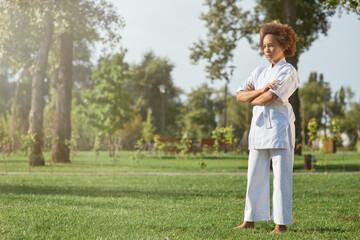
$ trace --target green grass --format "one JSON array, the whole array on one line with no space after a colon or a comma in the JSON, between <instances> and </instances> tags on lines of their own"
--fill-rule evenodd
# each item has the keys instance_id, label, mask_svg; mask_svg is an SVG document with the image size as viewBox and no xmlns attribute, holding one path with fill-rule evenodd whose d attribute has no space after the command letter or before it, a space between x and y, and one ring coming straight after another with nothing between
<instances>
[{"instance_id":1,"label":"green grass","mask_svg":"<svg viewBox=\"0 0 360 240\"><path fill-rule=\"evenodd\" d=\"M116 175L96 176L20 175L14 176L0 175L0 239L163 239L167 238L172 239L360 239L360 174L333 175L325 174L322 175L294 175L293 212L294 224L290 226L288 232L280 236L274 236L267 234L275 227L272 221L256 223L256 230L237 231L232 228L241 223L243 219L246 183L246 177L240 176L134 176Z\"/></svg>"},{"instance_id":2,"label":"green grass","mask_svg":"<svg viewBox=\"0 0 360 240\"><path fill-rule=\"evenodd\" d=\"M141 159L133 159L135 152L117 152L115 158L110 158L107 152L101 152L97 158L94 152L77 152L71 164L51 164L49 152L44 154L46 165L41 167L36 167L28 168L26 156L19 154L12 154L6 157L7 161L7 171L12 172L90 172L94 173L99 172L121 173L122 172L246 172L248 156L244 154L222 154L219 159L215 154L203 156L199 154L195 156L191 155L186 158L177 156L165 156L161 159L154 153L144 153L145 157ZM360 171L360 155L352 152L339 153L333 154L316 154L317 163L314 166L316 172L334 171ZM303 172L304 160L304 156L295 156L294 172ZM4 162L0 162L0 172L5 172L5 166ZM205 162L206 168L200 168L199 162Z\"/></svg>"}]
</instances>

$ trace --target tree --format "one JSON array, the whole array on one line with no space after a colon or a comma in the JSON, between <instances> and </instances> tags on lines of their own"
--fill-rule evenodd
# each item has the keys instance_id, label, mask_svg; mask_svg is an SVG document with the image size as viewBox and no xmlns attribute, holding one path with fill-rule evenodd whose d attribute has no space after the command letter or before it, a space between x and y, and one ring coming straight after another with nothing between
<instances>
[{"instance_id":1,"label":"tree","mask_svg":"<svg viewBox=\"0 0 360 240\"><path fill-rule=\"evenodd\" d=\"M92 78L95 83L93 89L85 91L83 96L87 107L87 112L89 124L102 133L107 135L109 142L109 148L110 156L114 156L114 142L113 136L115 132L123 128L125 124L129 122L133 117L135 113L132 106L133 104L127 92L123 90L123 84L128 75L128 64L124 61L125 51L114 55L110 58L104 58L100 59L98 69L93 70Z\"/></svg>"},{"instance_id":2,"label":"tree","mask_svg":"<svg viewBox=\"0 0 360 240\"><path fill-rule=\"evenodd\" d=\"M6 1L2 1L0 6L2 30L1 34L3 37L0 42L1 48L1 55L10 60L10 64L5 64L15 72L20 72L17 82L14 97L12 111L11 137L14 145L14 138L15 126L14 122L16 111L16 105L21 81L21 77L28 68L33 60L32 75L32 91L31 108L29 116L29 134L35 134L35 140L31 148L32 152L29 155L29 166L45 165L41 150L42 140L42 114L44 106L43 100L44 92L44 81L47 65L47 61L53 30L53 22L51 16L52 1L43 2L41 1L24 1L20 2Z\"/></svg>"},{"instance_id":3,"label":"tree","mask_svg":"<svg viewBox=\"0 0 360 240\"><path fill-rule=\"evenodd\" d=\"M247 149L248 143L248 135L250 127L251 120L252 114L252 107L249 103L237 102L236 100L236 96L230 95L231 96L228 101L227 115L228 117L228 126L232 126L235 136L241 136L240 143L240 145L244 147L244 149Z\"/></svg>"},{"instance_id":4,"label":"tree","mask_svg":"<svg viewBox=\"0 0 360 240\"><path fill-rule=\"evenodd\" d=\"M321 1L325 8L334 9L338 8L341 12L342 9L345 9L349 14L349 12L353 12L359 15L360 18L360 2L357 0L323 0Z\"/></svg>"},{"instance_id":5,"label":"tree","mask_svg":"<svg viewBox=\"0 0 360 240\"><path fill-rule=\"evenodd\" d=\"M355 145L360 139L360 120L359 122L360 116L360 103L358 102L353 102L355 103L350 103L350 108L348 112L347 111L344 118L340 120L342 128L344 129L351 138L352 144Z\"/></svg>"},{"instance_id":6,"label":"tree","mask_svg":"<svg viewBox=\"0 0 360 240\"><path fill-rule=\"evenodd\" d=\"M215 116L215 104L213 99L211 98L214 90L205 83L200 86L189 93L184 107L182 111L183 120L182 125L184 130L183 131L186 137L194 138L211 137L211 132L215 129L216 125Z\"/></svg>"},{"instance_id":7,"label":"tree","mask_svg":"<svg viewBox=\"0 0 360 240\"><path fill-rule=\"evenodd\" d=\"M201 14L200 19L205 21L205 25L208 30L206 41L200 39L190 48L191 52L190 57L194 64L198 63L201 59L207 61L205 69L208 74L207 76L211 81L218 80L225 80L224 97L224 107L223 111L224 115L224 128L227 123L226 107L227 103L227 86L230 81L233 74L234 66L230 65L233 59L233 52L236 47L238 42L241 38L249 36L249 24L246 23L248 12L243 12L241 8L237 3L237 0L206 0L204 5L208 7L209 11Z\"/></svg>"},{"instance_id":8,"label":"tree","mask_svg":"<svg viewBox=\"0 0 360 240\"><path fill-rule=\"evenodd\" d=\"M330 100L331 94L330 88L325 86L322 73L318 76L316 72L312 72L309 77L308 81L304 85L299 91L301 103L302 119L303 117L304 135L303 144L307 142L306 140L307 136L308 128L307 130L308 123L310 119L314 119L318 123L320 124L325 109L324 108Z\"/></svg>"},{"instance_id":9,"label":"tree","mask_svg":"<svg viewBox=\"0 0 360 240\"><path fill-rule=\"evenodd\" d=\"M53 131L52 158L52 163L66 162L70 162L70 149L65 143L66 139L68 142L71 138L71 113L72 91L72 69L73 47L73 37L71 33L64 33L60 35L60 59L59 74L57 80L57 96L55 113L54 118Z\"/></svg>"},{"instance_id":10,"label":"tree","mask_svg":"<svg viewBox=\"0 0 360 240\"><path fill-rule=\"evenodd\" d=\"M58 34L60 43L60 62L57 89L57 98L53 129L52 162L70 162L69 155L70 151L65 142L70 140L71 136L71 115L72 79L73 47L74 43L80 42L85 40L90 43L100 40L104 43L108 42L115 43L119 42L120 36L116 31L123 26L123 22L120 16L114 10L113 5L104 1L99 2L94 0L78 0L74 1L67 0L59 2L58 11L56 15L56 19L59 26ZM99 28L106 32L106 37L101 36Z\"/></svg>"},{"instance_id":11,"label":"tree","mask_svg":"<svg viewBox=\"0 0 360 240\"><path fill-rule=\"evenodd\" d=\"M4 115L10 108L10 106L9 104L11 101L12 84L7 80L7 75L5 72L4 74L0 74L0 115Z\"/></svg>"},{"instance_id":12,"label":"tree","mask_svg":"<svg viewBox=\"0 0 360 240\"><path fill-rule=\"evenodd\" d=\"M142 119L146 119L148 108L152 110L153 121L156 129L156 133L160 134L162 127L162 101L165 101L166 108L165 117L166 126L165 127L165 135L170 136L176 136L179 132L176 120L181 105L179 97L181 90L175 87L173 81L171 73L174 67L172 63L167 59L155 56L154 52L147 52L144 56L142 61L138 64L133 64L130 68L129 77L124 84L124 88L133 100L137 109L139 109ZM159 85L164 85L166 88L164 95L162 96L159 90Z\"/></svg>"},{"instance_id":13,"label":"tree","mask_svg":"<svg viewBox=\"0 0 360 240\"><path fill-rule=\"evenodd\" d=\"M336 92L334 96L334 100L331 102L330 103L329 107L331 114L332 117L340 118L344 117L346 109L346 105L345 98L346 95L344 87L341 87L339 91Z\"/></svg>"}]
</instances>

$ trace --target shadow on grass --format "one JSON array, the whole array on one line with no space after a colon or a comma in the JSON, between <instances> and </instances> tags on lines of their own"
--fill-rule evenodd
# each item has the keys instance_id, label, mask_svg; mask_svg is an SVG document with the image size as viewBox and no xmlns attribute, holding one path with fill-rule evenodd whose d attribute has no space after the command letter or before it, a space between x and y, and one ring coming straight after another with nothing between
<instances>
[{"instance_id":1,"label":"shadow on grass","mask_svg":"<svg viewBox=\"0 0 360 240\"><path fill-rule=\"evenodd\" d=\"M193 161L200 160L220 160L218 161L225 160L246 160L248 159L248 155L221 155L220 157L208 155L201 157L198 155L195 156L191 155L187 157L187 160ZM183 160L181 156L162 156L162 158L158 160L179 160L179 161ZM155 158L157 157L153 157L151 158Z\"/></svg>"},{"instance_id":2,"label":"shadow on grass","mask_svg":"<svg viewBox=\"0 0 360 240\"><path fill-rule=\"evenodd\" d=\"M177 191L175 190L167 190L157 191L143 190L121 189L113 188L109 189L97 187L84 187L66 186L62 187L54 186L45 186L37 187L6 185L0 185L0 195L10 194L49 195L64 195L86 197L107 197L122 198L126 197L135 198L145 198L149 197L154 198L171 198L179 200L184 198L209 197L219 198L223 196L224 192L216 191L211 191L207 190L203 192L199 192L199 190L193 190L195 191L187 190L188 191L182 190ZM239 191L235 192L229 192L225 194L229 195L233 195L237 198L244 198L243 194Z\"/></svg>"},{"instance_id":3,"label":"shadow on grass","mask_svg":"<svg viewBox=\"0 0 360 240\"><path fill-rule=\"evenodd\" d=\"M297 229L293 229L289 230L292 232L307 233L315 232L320 233L342 233L349 232L352 230L346 231L346 230L334 227L335 228L323 227L319 227L317 228L313 228Z\"/></svg>"},{"instance_id":4,"label":"shadow on grass","mask_svg":"<svg viewBox=\"0 0 360 240\"><path fill-rule=\"evenodd\" d=\"M345 171L360 171L360 165L358 164L344 164L346 165L338 164L327 164L327 166L326 167L323 165L315 165L317 164L313 165L315 172L325 172L326 168L327 170L328 171L340 171L338 172ZM295 163L294 166L294 170L304 170L304 164L302 163Z\"/></svg>"}]
</instances>

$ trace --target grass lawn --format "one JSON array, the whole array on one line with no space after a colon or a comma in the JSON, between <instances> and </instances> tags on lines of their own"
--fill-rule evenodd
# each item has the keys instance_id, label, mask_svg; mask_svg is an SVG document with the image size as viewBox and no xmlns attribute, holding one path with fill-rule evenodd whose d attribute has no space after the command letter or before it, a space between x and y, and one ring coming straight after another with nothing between
<instances>
[{"instance_id":1,"label":"grass lawn","mask_svg":"<svg viewBox=\"0 0 360 240\"><path fill-rule=\"evenodd\" d=\"M123 175L89 176L25 175L0 175L0 239L176 239L360 239L360 174L348 174L298 175L294 176L293 211L294 224L290 226L288 232L280 236L274 236L267 234L275 227L272 221L258 223L255 230L236 231L232 228L241 223L243 219L246 183L246 177L240 176L127 176Z\"/></svg>"},{"instance_id":2,"label":"grass lawn","mask_svg":"<svg viewBox=\"0 0 360 240\"><path fill-rule=\"evenodd\" d=\"M107 152L101 152L97 158L94 152L77 152L74 157L71 164L51 164L49 152L44 154L46 165L41 167L36 167L28 168L26 156L19 154L12 154L6 157L6 161L7 171L12 172L94 172L108 172L112 173L123 172L247 172L247 165L248 155L244 154L224 153L219 158L215 155L191 155L186 158L177 156L164 156L160 159L154 152L150 153L144 152L144 159L134 158L135 152L117 152L115 158L110 158ZM360 171L360 155L352 152L341 152L334 154L316 154L316 164L314 164L314 171L321 172L330 171ZM295 172L303 172L304 160L304 156L295 156L294 169ZM5 172L5 164L2 160L0 163L0 172ZM200 167L200 162L205 163L206 167Z\"/></svg>"}]
</instances>

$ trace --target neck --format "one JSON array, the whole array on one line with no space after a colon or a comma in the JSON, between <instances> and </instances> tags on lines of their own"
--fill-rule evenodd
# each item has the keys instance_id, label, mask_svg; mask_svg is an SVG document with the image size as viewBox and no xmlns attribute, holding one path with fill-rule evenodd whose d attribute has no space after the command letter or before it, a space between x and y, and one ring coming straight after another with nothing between
<instances>
[{"instance_id":1,"label":"neck","mask_svg":"<svg viewBox=\"0 0 360 240\"><path fill-rule=\"evenodd\" d=\"M284 58L284 57L285 56L281 57L280 58L273 61L272 62L272 67L277 64L280 60Z\"/></svg>"}]
</instances>

